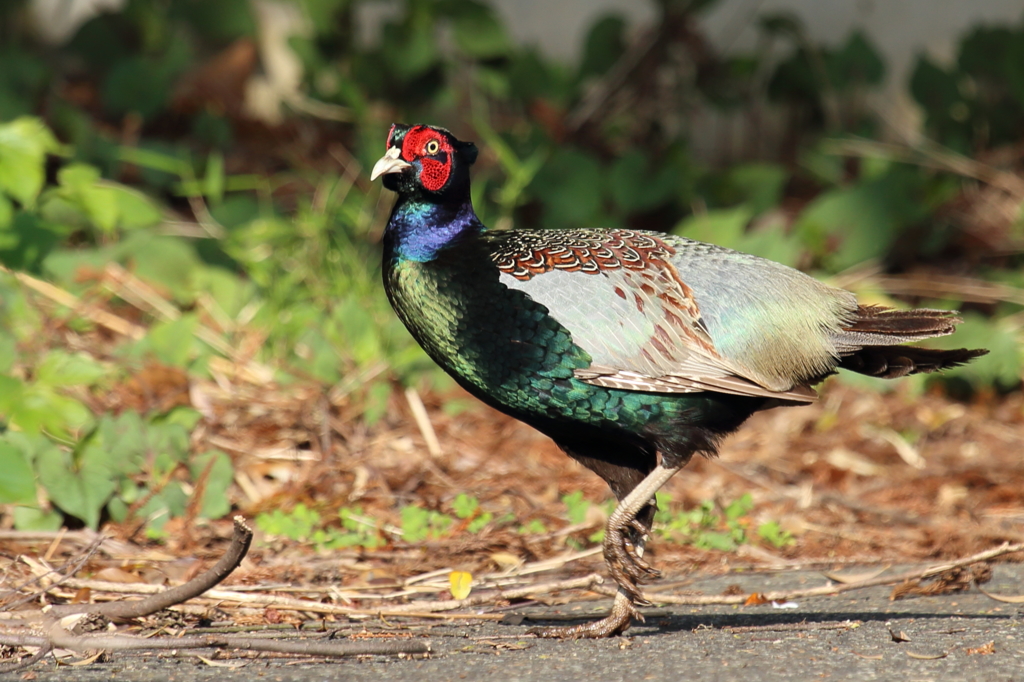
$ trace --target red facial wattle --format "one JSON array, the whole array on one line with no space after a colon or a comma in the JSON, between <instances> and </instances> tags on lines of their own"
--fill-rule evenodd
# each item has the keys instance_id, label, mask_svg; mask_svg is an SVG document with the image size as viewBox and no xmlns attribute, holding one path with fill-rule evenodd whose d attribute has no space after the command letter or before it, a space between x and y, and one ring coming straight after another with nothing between
<instances>
[{"instance_id":1,"label":"red facial wattle","mask_svg":"<svg viewBox=\"0 0 1024 682\"><path fill-rule=\"evenodd\" d=\"M420 169L419 179L424 188L430 191L438 191L443 188L448 181L451 173L451 168L453 149L444 136L425 126L418 126L408 131L404 137L401 156L408 162L414 162L419 161ZM431 153L426 149L431 142L437 142L437 148Z\"/></svg>"}]
</instances>

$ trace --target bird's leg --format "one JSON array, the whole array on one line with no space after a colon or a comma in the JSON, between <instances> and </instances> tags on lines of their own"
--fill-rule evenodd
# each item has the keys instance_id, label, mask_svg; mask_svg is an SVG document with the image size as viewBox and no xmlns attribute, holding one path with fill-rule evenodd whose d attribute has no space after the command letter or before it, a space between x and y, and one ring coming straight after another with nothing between
<instances>
[{"instance_id":1,"label":"bird's leg","mask_svg":"<svg viewBox=\"0 0 1024 682\"><path fill-rule=\"evenodd\" d=\"M659 574L642 559L644 537L649 530L646 525L638 521L637 516L651 501L656 493L681 467L669 467L659 464L627 495L620 502L609 518L603 543L605 560L612 578L634 603L647 604L636 584L655 577Z\"/></svg>"},{"instance_id":2,"label":"bird's leg","mask_svg":"<svg viewBox=\"0 0 1024 682\"><path fill-rule=\"evenodd\" d=\"M631 597L620 587L616 594L610 615L602 619L573 626L536 628L529 631L540 637L547 638L569 639L590 638L602 638L621 634L629 628L634 618L643 621L643 617L634 605Z\"/></svg>"},{"instance_id":3,"label":"bird's leg","mask_svg":"<svg viewBox=\"0 0 1024 682\"><path fill-rule=\"evenodd\" d=\"M660 464L622 500L609 518L604 539L604 556L610 572L618 585L618 590L609 616L600 620L574 626L537 629L532 631L542 637L571 639L582 638L599 638L620 634L629 628L634 617L643 621L643 616L636 608L636 604L645 605L649 603L644 599L637 586L638 580L658 574L642 558L649 525L639 520L637 516L651 500L655 494L681 467L666 467Z\"/></svg>"},{"instance_id":4,"label":"bird's leg","mask_svg":"<svg viewBox=\"0 0 1024 682\"><path fill-rule=\"evenodd\" d=\"M616 593L610 614L602 619L585 623L580 625L548 628L537 628L530 631L537 635L546 638L572 639L587 638L602 638L621 634L629 628L634 618L643 622L644 616L636 609L635 600L621 585ZM637 556L642 556L644 550L645 536L648 529L641 525L641 533L640 538L634 545Z\"/></svg>"}]
</instances>

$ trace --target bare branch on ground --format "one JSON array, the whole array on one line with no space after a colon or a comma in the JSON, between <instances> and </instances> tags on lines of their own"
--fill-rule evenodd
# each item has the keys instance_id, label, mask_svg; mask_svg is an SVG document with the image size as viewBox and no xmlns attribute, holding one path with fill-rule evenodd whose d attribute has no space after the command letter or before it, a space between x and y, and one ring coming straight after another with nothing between
<instances>
[{"instance_id":1,"label":"bare branch on ground","mask_svg":"<svg viewBox=\"0 0 1024 682\"><path fill-rule=\"evenodd\" d=\"M234 531L229 549L214 566L186 583L160 592L140 600L107 602L102 604L79 604L59 605L51 607L49 615L60 617L82 613L101 616L114 620L124 620L142 617L199 596L221 582L235 570L247 553L252 540L253 533L241 517L234 517Z\"/></svg>"}]
</instances>

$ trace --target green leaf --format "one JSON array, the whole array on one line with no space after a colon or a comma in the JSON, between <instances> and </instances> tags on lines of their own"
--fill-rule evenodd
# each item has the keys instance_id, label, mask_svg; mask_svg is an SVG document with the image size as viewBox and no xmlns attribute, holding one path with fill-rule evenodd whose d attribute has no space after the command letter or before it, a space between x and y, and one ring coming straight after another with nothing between
<instances>
[{"instance_id":1,"label":"green leaf","mask_svg":"<svg viewBox=\"0 0 1024 682\"><path fill-rule=\"evenodd\" d=\"M481 514L472 520L466 527L467 532L474 534L479 532L485 528L493 519L493 514L489 512Z\"/></svg>"},{"instance_id":2,"label":"green leaf","mask_svg":"<svg viewBox=\"0 0 1024 682\"><path fill-rule=\"evenodd\" d=\"M92 223L105 233L112 233L116 226L118 215L118 208L116 195L110 188L99 185L100 175L99 170L86 164L76 163L61 169L58 173L58 181L82 207Z\"/></svg>"},{"instance_id":3,"label":"green leaf","mask_svg":"<svg viewBox=\"0 0 1024 682\"><path fill-rule=\"evenodd\" d=\"M542 521L538 519L532 519L526 524L519 527L518 531L520 534L533 535L545 534L547 531L546 527Z\"/></svg>"},{"instance_id":4,"label":"green leaf","mask_svg":"<svg viewBox=\"0 0 1024 682\"><path fill-rule=\"evenodd\" d=\"M224 164L224 159L222 154L218 152L213 152L208 157L205 177L203 181L203 194L214 205L218 204L223 200L225 183Z\"/></svg>"},{"instance_id":5,"label":"green leaf","mask_svg":"<svg viewBox=\"0 0 1024 682\"><path fill-rule=\"evenodd\" d=\"M15 212L14 206L10 199L4 195L0 193L0 235L3 235L5 231L11 224L14 218ZM13 240L8 243L4 243L4 241L0 241L0 249L11 248L16 245Z\"/></svg>"},{"instance_id":6,"label":"green leaf","mask_svg":"<svg viewBox=\"0 0 1024 682\"><path fill-rule=\"evenodd\" d=\"M1011 324L988 319L976 313L963 314L964 321L951 336L929 340L929 345L942 348L987 348L989 353L966 364L943 372L942 378L959 377L977 386L1000 385L1007 389L1018 385L1024 377L1024 347L1019 330Z\"/></svg>"},{"instance_id":7,"label":"green leaf","mask_svg":"<svg viewBox=\"0 0 1024 682\"><path fill-rule=\"evenodd\" d=\"M0 49L0 121L13 119L36 110L39 104L39 98L45 91L52 77L46 63L39 55L35 54L36 50L29 51L12 46ZM19 41L15 38L12 42L23 42L25 47L31 47L30 41ZM8 3L9 7L15 3Z\"/></svg>"},{"instance_id":8,"label":"green leaf","mask_svg":"<svg viewBox=\"0 0 1024 682\"><path fill-rule=\"evenodd\" d=\"M547 227L566 228L593 225L602 204L605 179L600 163L593 157L573 149L562 148L557 151L543 168L538 172L530 186L531 192L541 200L545 209L544 222Z\"/></svg>"},{"instance_id":9,"label":"green leaf","mask_svg":"<svg viewBox=\"0 0 1024 682\"><path fill-rule=\"evenodd\" d=\"M24 453L19 449L4 440L0 439L0 470L3 474L0 478L0 504L20 503L25 504L36 503L36 491L35 476L31 466Z\"/></svg>"},{"instance_id":10,"label":"green leaf","mask_svg":"<svg viewBox=\"0 0 1024 682\"><path fill-rule=\"evenodd\" d=\"M777 101L818 104L823 86L822 80L823 76L813 65L814 57L810 56L806 48L800 47L789 58L782 61L778 64L769 81L767 91L770 100Z\"/></svg>"},{"instance_id":11,"label":"green leaf","mask_svg":"<svg viewBox=\"0 0 1024 682\"><path fill-rule=\"evenodd\" d=\"M174 321L162 322L152 327L144 340L146 347L162 362L173 367L186 367L194 355L194 335L198 325L198 317L193 313L189 313Z\"/></svg>"},{"instance_id":12,"label":"green leaf","mask_svg":"<svg viewBox=\"0 0 1024 682\"><path fill-rule=\"evenodd\" d=\"M383 28L381 34L381 54L385 63L400 81L407 82L425 74L437 64L438 53L435 35L435 18L426 4L418 3L416 8L406 16L403 23L388 22Z\"/></svg>"},{"instance_id":13,"label":"green leaf","mask_svg":"<svg viewBox=\"0 0 1024 682\"><path fill-rule=\"evenodd\" d=\"M98 527L101 510L116 489L106 452L100 448L86 446L77 458L69 452L54 446L41 452L37 458L37 467L41 483L47 491L52 502L62 510L80 519L93 530Z\"/></svg>"},{"instance_id":14,"label":"green leaf","mask_svg":"<svg viewBox=\"0 0 1024 682\"><path fill-rule=\"evenodd\" d=\"M219 267L204 267L197 270L195 274L194 285L195 289L207 293L225 316L231 319L235 319L247 304L260 304L255 285L251 281L245 280L236 274Z\"/></svg>"},{"instance_id":15,"label":"green leaf","mask_svg":"<svg viewBox=\"0 0 1024 682\"><path fill-rule=\"evenodd\" d=\"M979 25L963 37L960 43L957 64L963 72L975 78L1001 80L1011 52L1011 46L1022 34L1007 27Z\"/></svg>"},{"instance_id":16,"label":"green leaf","mask_svg":"<svg viewBox=\"0 0 1024 682\"><path fill-rule=\"evenodd\" d=\"M625 212L637 212L653 208L670 197L677 184L670 167L652 168L646 155L638 150L631 150L617 160L612 166L608 175L608 187L616 204Z\"/></svg>"},{"instance_id":17,"label":"green leaf","mask_svg":"<svg viewBox=\"0 0 1024 682\"><path fill-rule=\"evenodd\" d=\"M15 528L21 531L55 531L61 528L63 521L61 514L52 510L47 511L34 506L15 506L13 515Z\"/></svg>"},{"instance_id":18,"label":"green leaf","mask_svg":"<svg viewBox=\"0 0 1024 682\"><path fill-rule=\"evenodd\" d=\"M562 497L562 501L565 505L567 509L566 515L571 524L576 525L581 524L585 521L587 513L591 505L589 501L584 498L582 491L575 491Z\"/></svg>"},{"instance_id":19,"label":"green leaf","mask_svg":"<svg viewBox=\"0 0 1024 682\"><path fill-rule=\"evenodd\" d=\"M740 206L735 208L709 211L702 215L694 215L683 220L673 231L694 240L717 244L724 247L738 250L743 240L746 227L753 215L752 211L747 206Z\"/></svg>"},{"instance_id":20,"label":"green leaf","mask_svg":"<svg viewBox=\"0 0 1024 682\"><path fill-rule=\"evenodd\" d=\"M17 342L15 338L4 331L0 331L0 374L8 373L18 357Z\"/></svg>"},{"instance_id":21,"label":"green leaf","mask_svg":"<svg viewBox=\"0 0 1024 682\"><path fill-rule=\"evenodd\" d=\"M320 522L320 515L314 510L310 510L303 504L299 503L289 513L277 508L269 513L261 513L256 516L255 521L257 527L265 533L289 538L295 540L304 540L310 537Z\"/></svg>"},{"instance_id":22,"label":"green leaf","mask_svg":"<svg viewBox=\"0 0 1024 682\"><path fill-rule=\"evenodd\" d=\"M473 515L479 507L479 502L475 497L460 492L452 502L452 508L458 518L465 519Z\"/></svg>"},{"instance_id":23,"label":"green leaf","mask_svg":"<svg viewBox=\"0 0 1024 682\"><path fill-rule=\"evenodd\" d=\"M106 109L113 115L120 116L134 112L149 120L164 109L174 90L174 79L178 70L172 65L155 59L144 57L131 57L117 62L106 77L102 89L102 99Z\"/></svg>"},{"instance_id":24,"label":"green leaf","mask_svg":"<svg viewBox=\"0 0 1024 682\"><path fill-rule=\"evenodd\" d=\"M387 412L387 405L392 393L392 386L386 382L377 382L370 385L364 395L365 402L363 418L368 425L373 425L382 419Z\"/></svg>"},{"instance_id":25,"label":"green leaf","mask_svg":"<svg viewBox=\"0 0 1024 682\"><path fill-rule=\"evenodd\" d=\"M244 37L255 37L256 29L252 4L246 0L218 0L214 2L178 2L170 3L173 17L186 20L191 28L215 44L225 45Z\"/></svg>"},{"instance_id":26,"label":"green leaf","mask_svg":"<svg viewBox=\"0 0 1024 682\"><path fill-rule=\"evenodd\" d=\"M753 502L752 497L748 492L741 497L731 503L725 510L725 518L729 521L734 521L746 515L753 510Z\"/></svg>"},{"instance_id":27,"label":"green leaf","mask_svg":"<svg viewBox=\"0 0 1024 682\"><path fill-rule=\"evenodd\" d=\"M221 518L229 513L231 509L231 504L227 492L233 480L234 472L230 458L223 452L214 450L195 457L191 462L189 466L193 481L197 482L204 471L210 465L210 470L207 477L199 515L211 519Z\"/></svg>"},{"instance_id":28,"label":"green leaf","mask_svg":"<svg viewBox=\"0 0 1024 682\"><path fill-rule=\"evenodd\" d=\"M760 537L776 548L782 548L795 543L795 539L793 538L792 534L782 529L777 522L771 521L760 525L757 532Z\"/></svg>"},{"instance_id":29,"label":"green leaf","mask_svg":"<svg viewBox=\"0 0 1024 682\"><path fill-rule=\"evenodd\" d=\"M19 202L25 207L32 207L45 182L45 158L47 153L57 153L61 147L50 131L40 119L32 117L22 117L7 123L0 123L0 191L4 192Z\"/></svg>"},{"instance_id":30,"label":"green leaf","mask_svg":"<svg viewBox=\"0 0 1024 682\"><path fill-rule=\"evenodd\" d=\"M46 432L63 437L70 437L74 433L88 426L92 420L92 413L81 403L71 398L60 395L50 387L40 384L31 384L27 385L16 379L0 375L0 416L6 416L9 425L14 426L28 434L37 434Z\"/></svg>"},{"instance_id":31,"label":"green leaf","mask_svg":"<svg viewBox=\"0 0 1024 682\"><path fill-rule=\"evenodd\" d=\"M831 85L839 90L856 85L879 85L884 79L885 65L877 51L861 31L855 30L850 36L845 45L829 57L826 61Z\"/></svg>"},{"instance_id":32,"label":"green leaf","mask_svg":"<svg viewBox=\"0 0 1024 682\"><path fill-rule=\"evenodd\" d=\"M163 529L169 519L185 514L189 498L179 482L172 481L138 510L137 515L147 519L146 536L158 540L166 535Z\"/></svg>"},{"instance_id":33,"label":"green leaf","mask_svg":"<svg viewBox=\"0 0 1024 682\"><path fill-rule=\"evenodd\" d=\"M144 195L137 191L118 184L102 180L98 168L82 163L73 163L58 171L59 192L47 191L44 202L44 216L55 222L78 222L76 211L104 234L111 234L119 226L128 229L135 229L156 224L161 220L161 214Z\"/></svg>"},{"instance_id":34,"label":"green leaf","mask_svg":"<svg viewBox=\"0 0 1024 682\"><path fill-rule=\"evenodd\" d=\"M925 56L920 56L911 76L910 85L911 94L926 112L926 122L929 132L945 144L959 151L969 152L973 135L971 117L971 102L964 97L960 90L960 80L964 74L946 71L935 64Z\"/></svg>"},{"instance_id":35,"label":"green leaf","mask_svg":"<svg viewBox=\"0 0 1024 682\"><path fill-rule=\"evenodd\" d=\"M625 50L626 42L625 35L626 23L622 16L617 14L609 14L597 19L590 29L584 42L583 52L579 68L579 78L585 78L603 75L617 62Z\"/></svg>"},{"instance_id":36,"label":"green leaf","mask_svg":"<svg viewBox=\"0 0 1024 682\"><path fill-rule=\"evenodd\" d=\"M138 229L152 226L161 222L163 218L162 213L147 196L132 188L114 184L106 186L113 193L119 228L126 230Z\"/></svg>"},{"instance_id":37,"label":"green leaf","mask_svg":"<svg viewBox=\"0 0 1024 682\"><path fill-rule=\"evenodd\" d=\"M58 227L35 214L25 211L18 211L6 228L0 227L0 262L13 269L34 272L38 272L44 259L64 236Z\"/></svg>"},{"instance_id":38,"label":"green leaf","mask_svg":"<svg viewBox=\"0 0 1024 682\"><path fill-rule=\"evenodd\" d=\"M185 303L192 303L195 295L195 278L201 265L194 249L185 240L155 235L147 231L137 231L131 233L120 246L117 259L122 262L132 261L135 271L147 281L167 287L176 300Z\"/></svg>"},{"instance_id":39,"label":"green leaf","mask_svg":"<svg viewBox=\"0 0 1024 682\"><path fill-rule=\"evenodd\" d=\"M1006 53L1003 66L1010 92L1020 106L1024 106L1024 31L1019 31L1013 37L1007 46Z\"/></svg>"},{"instance_id":40,"label":"green leaf","mask_svg":"<svg viewBox=\"0 0 1024 682\"><path fill-rule=\"evenodd\" d=\"M407 505L400 510L401 524L404 541L412 543L442 536L454 522L452 518L444 514L412 505Z\"/></svg>"},{"instance_id":41,"label":"green leaf","mask_svg":"<svg viewBox=\"0 0 1024 682\"><path fill-rule=\"evenodd\" d=\"M154 421L154 425L167 426L176 426L182 428L186 433L190 433L203 418L202 414L198 411L190 407L183 406L179 406L174 408L164 416Z\"/></svg>"},{"instance_id":42,"label":"green leaf","mask_svg":"<svg viewBox=\"0 0 1024 682\"><path fill-rule=\"evenodd\" d=\"M121 476L136 474L147 468L147 461L151 455L163 454L165 448L161 447L160 432L163 427L149 427L137 412L128 410L117 416L105 415L101 417L88 445L108 453L111 470ZM172 452L178 460L182 455Z\"/></svg>"},{"instance_id":43,"label":"green leaf","mask_svg":"<svg viewBox=\"0 0 1024 682\"><path fill-rule=\"evenodd\" d=\"M855 187L834 189L821 194L809 204L794 225L794 231L823 258L831 270L839 271L868 260L883 257L906 228L926 215L921 186L923 176L909 169L898 167L885 175Z\"/></svg>"},{"instance_id":44,"label":"green leaf","mask_svg":"<svg viewBox=\"0 0 1024 682\"><path fill-rule=\"evenodd\" d=\"M459 48L469 56L479 59L490 59L504 55L511 51L512 44L503 27L491 8L485 5L463 0L456 5L458 9L453 18L455 42Z\"/></svg>"},{"instance_id":45,"label":"green leaf","mask_svg":"<svg viewBox=\"0 0 1024 682\"><path fill-rule=\"evenodd\" d=\"M755 162L737 165L729 169L726 178L726 196L723 200L727 203L745 203L755 216L777 206L790 173L783 167L773 164Z\"/></svg>"},{"instance_id":46,"label":"green leaf","mask_svg":"<svg viewBox=\"0 0 1024 682\"><path fill-rule=\"evenodd\" d=\"M351 0L299 0L299 4L304 10L311 24L310 28L318 33L333 35L339 14L347 10Z\"/></svg>"},{"instance_id":47,"label":"green leaf","mask_svg":"<svg viewBox=\"0 0 1024 682\"><path fill-rule=\"evenodd\" d=\"M698 539L695 545L702 548L718 550L719 551L732 551L736 549L736 543L730 534L710 531L705 531L699 535Z\"/></svg>"},{"instance_id":48,"label":"green leaf","mask_svg":"<svg viewBox=\"0 0 1024 682\"><path fill-rule=\"evenodd\" d=\"M86 353L78 353L72 354L59 350L52 350L47 353L39 363L35 370L36 379L40 384L52 387L59 387L81 385L89 386L93 385L101 378L107 374L106 368Z\"/></svg>"},{"instance_id":49,"label":"green leaf","mask_svg":"<svg viewBox=\"0 0 1024 682\"><path fill-rule=\"evenodd\" d=\"M956 77L937 65L925 56L920 56L912 74L910 84L910 89L913 96L930 114L937 113L946 113L961 97Z\"/></svg>"}]
</instances>

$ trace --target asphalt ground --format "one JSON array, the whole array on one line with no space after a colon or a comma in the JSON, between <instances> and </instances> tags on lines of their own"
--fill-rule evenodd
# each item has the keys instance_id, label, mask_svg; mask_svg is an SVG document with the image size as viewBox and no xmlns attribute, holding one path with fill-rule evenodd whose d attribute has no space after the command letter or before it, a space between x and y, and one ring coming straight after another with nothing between
<instances>
[{"instance_id":1,"label":"asphalt ground","mask_svg":"<svg viewBox=\"0 0 1024 682\"><path fill-rule=\"evenodd\" d=\"M37 664L27 679L62 682L210 680L288 682L331 680L373 681L496 680L507 682L534 680L703 680L897 680L901 681L1024 680L1024 606L997 602L976 591L890 601L891 588L882 587L799 601L794 608L721 606L653 608L644 624L635 625L625 636L603 640L561 641L533 638L527 630L542 624L566 624L566 619L591 617L608 608L610 601L532 607L510 612L513 624L488 622L407 623L400 629L431 641L431 655L405 658L373 657L314 663L284 660L217 660L214 667L189 652L138 655L119 653L84 666ZM826 582L819 572L789 572L773 573L734 573L714 577L690 576L690 588L714 595L735 584L752 593L815 586ZM997 564L987 591L1003 594L1024 594L1024 565ZM220 665L244 662L244 667L234 669ZM202 653L209 659L217 658L213 652Z\"/></svg>"}]
</instances>

